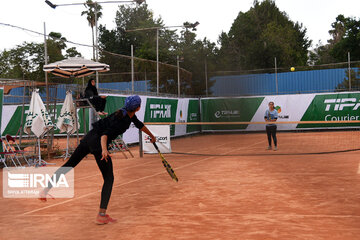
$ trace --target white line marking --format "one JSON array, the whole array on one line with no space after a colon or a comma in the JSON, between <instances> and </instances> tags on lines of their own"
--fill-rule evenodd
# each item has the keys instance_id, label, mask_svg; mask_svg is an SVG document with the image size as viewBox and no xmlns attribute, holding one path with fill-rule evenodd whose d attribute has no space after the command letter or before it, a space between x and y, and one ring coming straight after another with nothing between
<instances>
[{"instance_id":1,"label":"white line marking","mask_svg":"<svg viewBox=\"0 0 360 240\"><path fill-rule=\"evenodd\" d=\"M153 217L162 216L160 217L167 216L171 217L174 216L222 216L226 217L237 216L242 216L247 218L256 217L256 218L261 217L275 217L296 218L312 217L321 218L360 218L360 215L334 215L328 214L330 215L324 214L285 214L277 213L279 214L263 213L258 213L254 214L250 213L211 213L207 212L205 213L193 213L195 214L189 213L190 214L184 213L185 214L178 213L170 214L172 213L162 214L148 214L144 215L140 214L135 214L132 216L155 216ZM65 214L67 215L49 214L36 214L32 215L27 215L33 217L57 217L66 216L68 217L72 215Z\"/></svg>"},{"instance_id":2,"label":"white line marking","mask_svg":"<svg viewBox=\"0 0 360 240\"><path fill-rule=\"evenodd\" d=\"M57 203L40 208L20 214L18 215L21 216L28 215L32 213L40 211L46 209L56 206L64 204L70 202L74 200L81 199L94 194L101 192L101 190L96 190L98 191L93 192L74 198ZM156 176L161 175L159 174L164 174L164 171L162 171L157 173L140 178L124 183L113 186L113 189L117 187L119 187L133 183L146 179ZM198 163L209 159L216 158L219 156L212 156L187 164L182 166L174 169L181 169ZM225 152L225 154L235 151L242 148L238 148ZM252 145L249 146L251 146L262 143L263 142L259 142Z\"/></svg>"},{"instance_id":3,"label":"white line marking","mask_svg":"<svg viewBox=\"0 0 360 240\"><path fill-rule=\"evenodd\" d=\"M359 162L357 174L360 174L360 160Z\"/></svg>"}]
</instances>

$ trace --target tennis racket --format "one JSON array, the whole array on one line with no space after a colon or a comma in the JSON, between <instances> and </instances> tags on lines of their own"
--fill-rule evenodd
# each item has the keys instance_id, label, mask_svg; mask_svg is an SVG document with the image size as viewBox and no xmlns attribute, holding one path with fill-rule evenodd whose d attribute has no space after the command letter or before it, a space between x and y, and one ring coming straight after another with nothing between
<instances>
[{"instance_id":1,"label":"tennis racket","mask_svg":"<svg viewBox=\"0 0 360 240\"><path fill-rule=\"evenodd\" d=\"M155 148L159 154L162 160L163 165L167 171L168 173L174 181L178 182L178 179L174 171L170 165L166 160L162 154L161 153L157 145L155 144L157 143L153 143L153 144Z\"/></svg>"}]
</instances>

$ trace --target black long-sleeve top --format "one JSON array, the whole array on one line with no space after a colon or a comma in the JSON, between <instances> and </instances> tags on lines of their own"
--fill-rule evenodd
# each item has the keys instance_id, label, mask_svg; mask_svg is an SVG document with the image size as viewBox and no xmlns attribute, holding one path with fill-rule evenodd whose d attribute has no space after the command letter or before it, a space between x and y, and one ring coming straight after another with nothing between
<instances>
[{"instance_id":1,"label":"black long-sleeve top","mask_svg":"<svg viewBox=\"0 0 360 240\"><path fill-rule=\"evenodd\" d=\"M86 86L85 93L85 98L89 98L89 99L99 96L97 91L96 87L92 86L88 86L87 88Z\"/></svg>"},{"instance_id":2,"label":"black long-sleeve top","mask_svg":"<svg viewBox=\"0 0 360 240\"><path fill-rule=\"evenodd\" d=\"M131 122L133 122L135 126L140 129L145 125L134 115L131 119L124 109L121 109L120 112L115 112L108 116L92 124L93 128L92 133L84 137L84 141L85 140L89 146L92 152L97 151L101 151L101 136L107 135L107 146L119 135L123 134L130 126Z\"/></svg>"}]
</instances>

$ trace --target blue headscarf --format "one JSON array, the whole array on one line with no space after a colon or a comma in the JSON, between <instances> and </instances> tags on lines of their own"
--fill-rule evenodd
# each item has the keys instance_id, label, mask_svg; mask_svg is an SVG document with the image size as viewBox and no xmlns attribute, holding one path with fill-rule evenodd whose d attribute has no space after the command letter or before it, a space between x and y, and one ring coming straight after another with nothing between
<instances>
[{"instance_id":1,"label":"blue headscarf","mask_svg":"<svg viewBox=\"0 0 360 240\"><path fill-rule=\"evenodd\" d=\"M130 96L125 99L125 107L124 105L125 110L131 112L135 111L139 106L140 108L141 102L141 98L137 95L133 95L135 96Z\"/></svg>"}]
</instances>

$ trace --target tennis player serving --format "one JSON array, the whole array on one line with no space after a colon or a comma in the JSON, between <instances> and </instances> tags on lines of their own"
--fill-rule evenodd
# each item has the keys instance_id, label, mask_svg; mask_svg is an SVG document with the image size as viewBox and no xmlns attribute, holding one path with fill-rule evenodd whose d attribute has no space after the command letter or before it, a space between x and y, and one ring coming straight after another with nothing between
<instances>
[{"instance_id":1,"label":"tennis player serving","mask_svg":"<svg viewBox=\"0 0 360 240\"><path fill-rule=\"evenodd\" d=\"M140 96L134 95L136 96L130 96L125 99L125 106L105 118L93 123L93 129L88 134L84 136L77 148L67 162L60 168L55 173L57 177L68 172L62 167L70 167L74 168L84 157L90 153L94 155L97 164L102 174L104 181L102 189L99 213L96 218L96 224L106 224L110 222L116 222L116 220L107 215L106 212L111 195L114 178L112 161L108 149L109 144L119 135L124 133L130 126L131 122L139 129L147 134L151 137L151 142L155 143L155 138L153 135L143 123L136 117L135 113L140 110L141 100ZM52 186L50 185L42 191L40 195L40 200L45 201Z\"/></svg>"},{"instance_id":2,"label":"tennis player serving","mask_svg":"<svg viewBox=\"0 0 360 240\"><path fill-rule=\"evenodd\" d=\"M268 122L268 124L266 124L266 131L268 139L268 143L269 145L267 149L270 150L272 149L272 139L273 137L274 145L274 151L278 150L277 149L277 136L276 138L277 125L273 123L276 122L278 117L278 113L274 106L274 102L269 102L268 107L269 105L269 109L266 110L265 113L264 117L266 122Z\"/></svg>"}]
</instances>

